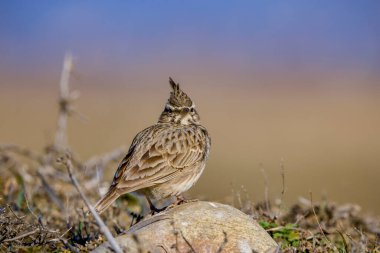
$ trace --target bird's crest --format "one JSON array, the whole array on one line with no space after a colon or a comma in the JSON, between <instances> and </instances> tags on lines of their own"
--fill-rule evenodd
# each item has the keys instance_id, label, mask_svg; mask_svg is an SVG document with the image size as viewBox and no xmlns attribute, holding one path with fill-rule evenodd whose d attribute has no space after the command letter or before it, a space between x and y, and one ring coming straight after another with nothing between
<instances>
[{"instance_id":1,"label":"bird's crest","mask_svg":"<svg viewBox=\"0 0 380 253\"><path fill-rule=\"evenodd\" d=\"M188 95L181 90L179 86L179 83L175 83L173 79L170 76L169 78L169 82L172 89L172 92L170 93L170 97L168 101L168 103L174 107L191 107L193 104L192 100L188 97Z\"/></svg>"}]
</instances>

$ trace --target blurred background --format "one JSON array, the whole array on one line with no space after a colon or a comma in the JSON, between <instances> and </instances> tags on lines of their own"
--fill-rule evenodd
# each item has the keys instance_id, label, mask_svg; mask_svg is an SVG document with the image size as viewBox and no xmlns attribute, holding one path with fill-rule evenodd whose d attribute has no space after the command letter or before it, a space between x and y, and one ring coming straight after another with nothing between
<instances>
[{"instance_id":1,"label":"blurred background","mask_svg":"<svg viewBox=\"0 0 380 253\"><path fill-rule=\"evenodd\" d=\"M264 200L265 176L268 181L270 198L281 197L282 186L281 167L285 169L285 206L294 203L301 196L308 198L311 190L316 201L326 198L341 203L358 203L367 212L380 214L380 172L380 1L374 1L173 1L167 1L3 1L0 5L0 142L20 144L31 148L40 149L53 140L56 125L58 86L64 53L70 51L75 57L76 69L70 86L82 92L76 107L89 118L84 122L76 118L71 119L69 129L70 145L84 159L122 145L129 145L136 133L156 121L169 95L168 77L172 76L195 101L202 120L212 136L212 151L205 173L191 191L189 195L224 202L238 192L255 202ZM115 171L108 171L109 180Z\"/></svg>"}]
</instances>

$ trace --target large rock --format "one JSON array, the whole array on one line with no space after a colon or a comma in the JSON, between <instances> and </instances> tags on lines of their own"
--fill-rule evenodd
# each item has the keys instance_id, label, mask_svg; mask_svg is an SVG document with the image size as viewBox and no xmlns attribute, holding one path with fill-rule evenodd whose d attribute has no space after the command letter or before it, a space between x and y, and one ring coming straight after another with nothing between
<instances>
[{"instance_id":1,"label":"large rock","mask_svg":"<svg viewBox=\"0 0 380 253\"><path fill-rule=\"evenodd\" d=\"M123 235L116 238L118 242L125 252L131 253L144 252L174 252L179 253L195 252L199 253L208 252L236 252L247 253L276 252L277 246L275 242L259 224L250 217L238 210L230 206L217 203L197 201L180 205L145 219L132 227ZM112 252L107 242L92 251L97 253Z\"/></svg>"}]
</instances>

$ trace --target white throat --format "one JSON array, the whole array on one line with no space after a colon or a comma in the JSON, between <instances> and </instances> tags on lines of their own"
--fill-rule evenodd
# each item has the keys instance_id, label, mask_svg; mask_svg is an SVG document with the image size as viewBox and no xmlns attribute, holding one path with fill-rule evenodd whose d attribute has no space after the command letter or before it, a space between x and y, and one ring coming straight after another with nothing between
<instances>
[{"instance_id":1,"label":"white throat","mask_svg":"<svg viewBox=\"0 0 380 253\"><path fill-rule=\"evenodd\" d=\"M189 125L193 122L192 120L192 116L190 114L186 114L185 116L180 119L180 123L183 125Z\"/></svg>"}]
</instances>

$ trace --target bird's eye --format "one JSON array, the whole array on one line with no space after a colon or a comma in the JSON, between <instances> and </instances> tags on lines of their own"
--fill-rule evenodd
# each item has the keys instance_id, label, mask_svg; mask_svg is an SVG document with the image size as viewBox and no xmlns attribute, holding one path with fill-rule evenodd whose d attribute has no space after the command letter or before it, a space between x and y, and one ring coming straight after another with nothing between
<instances>
[{"instance_id":1,"label":"bird's eye","mask_svg":"<svg viewBox=\"0 0 380 253\"><path fill-rule=\"evenodd\" d=\"M167 107L165 108L165 112L170 113L172 113L172 109L171 109Z\"/></svg>"},{"instance_id":2,"label":"bird's eye","mask_svg":"<svg viewBox=\"0 0 380 253\"><path fill-rule=\"evenodd\" d=\"M190 112L194 112L194 108L192 108L191 107Z\"/></svg>"}]
</instances>

